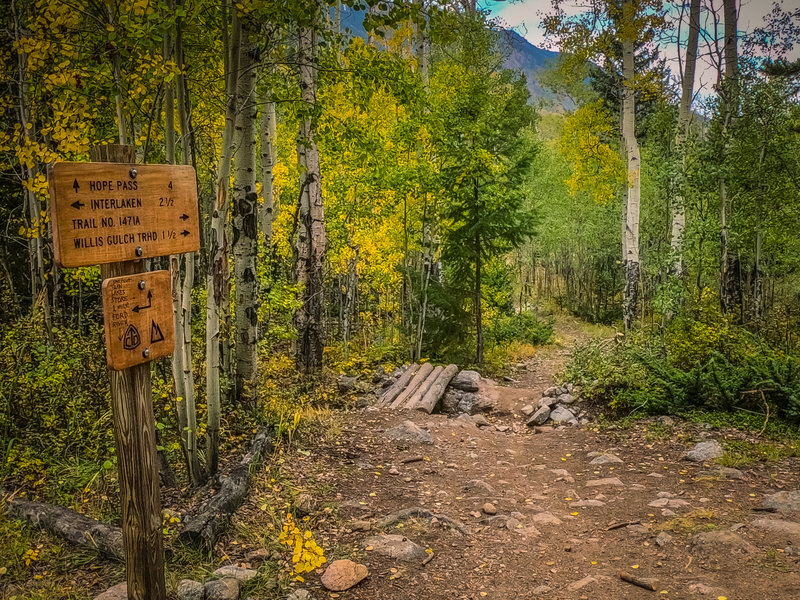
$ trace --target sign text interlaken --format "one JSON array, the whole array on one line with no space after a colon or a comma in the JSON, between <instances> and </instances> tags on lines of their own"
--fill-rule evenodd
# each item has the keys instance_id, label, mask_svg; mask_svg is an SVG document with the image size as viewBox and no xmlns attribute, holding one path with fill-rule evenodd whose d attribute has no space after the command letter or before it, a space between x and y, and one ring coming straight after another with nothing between
<instances>
[{"instance_id":1,"label":"sign text interlaken","mask_svg":"<svg viewBox=\"0 0 800 600\"><path fill-rule=\"evenodd\" d=\"M55 163L48 171L56 262L65 267L75 267L133 260L199 250L199 220L195 172L191 166L162 165L138 165L115 163Z\"/></svg>"}]
</instances>

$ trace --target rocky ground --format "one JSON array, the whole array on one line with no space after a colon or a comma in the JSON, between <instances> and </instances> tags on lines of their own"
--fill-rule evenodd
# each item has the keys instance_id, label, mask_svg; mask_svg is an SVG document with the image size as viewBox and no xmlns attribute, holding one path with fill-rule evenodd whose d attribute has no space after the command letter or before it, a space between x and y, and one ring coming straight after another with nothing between
<instances>
[{"instance_id":1,"label":"rocky ground","mask_svg":"<svg viewBox=\"0 0 800 600\"><path fill-rule=\"evenodd\" d=\"M569 342L548 349L517 372L511 385L495 391L495 410L487 414L458 416L367 408L341 415L341 436L302 450L302 468L293 484L314 496L320 506L335 507L339 518L318 533L329 548L327 560L348 559L357 564L339 563L344 572L307 576L300 597L368 599L527 599L640 598L787 599L800 597L800 490L800 459L791 459L734 470L714 463L726 438L743 438L745 434L667 419L642 421L628 429L600 429L593 424L528 427L523 408L537 405L569 349ZM348 591L331 591L322 586L342 587L364 577ZM629 576L652 590L621 579L621 572Z\"/></svg>"}]
</instances>

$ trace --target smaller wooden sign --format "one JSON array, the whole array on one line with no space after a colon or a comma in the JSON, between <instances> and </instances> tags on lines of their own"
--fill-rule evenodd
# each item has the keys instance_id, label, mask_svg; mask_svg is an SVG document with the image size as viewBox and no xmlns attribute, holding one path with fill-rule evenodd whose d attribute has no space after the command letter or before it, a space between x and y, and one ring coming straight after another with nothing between
<instances>
[{"instance_id":1,"label":"smaller wooden sign","mask_svg":"<svg viewBox=\"0 0 800 600\"><path fill-rule=\"evenodd\" d=\"M102 283L102 297L108 365L115 370L122 370L154 359L172 354L175 346L175 337L172 304L171 280L169 271L155 271L128 276L107 278Z\"/></svg>"}]
</instances>

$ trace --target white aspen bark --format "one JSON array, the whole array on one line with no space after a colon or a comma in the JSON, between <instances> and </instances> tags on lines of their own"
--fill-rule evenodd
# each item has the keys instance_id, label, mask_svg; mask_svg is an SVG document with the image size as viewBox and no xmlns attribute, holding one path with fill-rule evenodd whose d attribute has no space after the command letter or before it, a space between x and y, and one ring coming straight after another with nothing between
<instances>
[{"instance_id":1,"label":"white aspen bark","mask_svg":"<svg viewBox=\"0 0 800 600\"><path fill-rule=\"evenodd\" d=\"M687 41L687 49L682 77L682 85L679 115L675 146L681 162L680 170L675 183L676 195L672 208L671 247L673 255L673 261L672 270L673 274L680 276L683 272L682 234L685 227L686 216L683 189L686 167L686 160L685 153L691 119L691 106L698 53L700 22L700 0L691 0L689 10L689 33Z\"/></svg>"},{"instance_id":2,"label":"white aspen bark","mask_svg":"<svg viewBox=\"0 0 800 600\"><path fill-rule=\"evenodd\" d=\"M206 345L207 431L207 466L209 475L214 475L218 467L220 413L221 396L220 381L221 360L220 351L220 313L225 297L227 250L226 228L229 203L228 193L233 147L232 143L237 106L236 92L237 88L241 25L237 10L233 8L231 18L230 48L225 47L224 52L228 57L229 71L226 75L226 112L220 159L218 163L214 204L212 208L207 283Z\"/></svg>"},{"instance_id":3,"label":"white aspen bark","mask_svg":"<svg viewBox=\"0 0 800 600\"><path fill-rule=\"evenodd\" d=\"M632 33L628 32L622 38L623 64L623 107L622 130L627 156L627 199L625 215L625 254L624 258L625 280L623 307L623 321L626 332L632 327L637 314L639 271L639 223L640 201L640 170L641 166L639 147L635 132L635 84L634 41ZM632 29L635 15L635 10L632 0L623 0L623 27Z\"/></svg>"},{"instance_id":4,"label":"white aspen bark","mask_svg":"<svg viewBox=\"0 0 800 600\"><path fill-rule=\"evenodd\" d=\"M263 203L260 217L262 230L265 240L267 249L271 248L273 239L273 226L276 215L274 197L274 169L276 162L276 110L275 103L271 100L269 92L264 91L260 96L260 104L262 109L260 128L260 146L261 172Z\"/></svg>"},{"instance_id":5,"label":"white aspen bark","mask_svg":"<svg viewBox=\"0 0 800 600\"><path fill-rule=\"evenodd\" d=\"M314 137L312 114L316 101L316 35L312 26L302 26L299 31L298 62L302 98L305 113L300 123L297 148L300 171L300 186L298 235L295 250L295 270L296 278L302 289L302 307L296 311L294 320L298 335L296 354L298 368L305 371L320 371L322 367L323 341L323 268L326 240L324 222L324 208L322 199L319 154Z\"/></svg>"},{"instance_id":6,"label":"white aspen bark","mask_svg":"<svg viewBox=\"0 0 800 600\"><path fill-rule=\"evenodd\" d=\"M728 129L732 118L738 108L738 87L737 8L735 0L723 0L724 28L724 67L725 71L722 86L722 91L724 111L722 132L723 152L727 154ZM729 253L728 234L728 222L729 212L726 176L724 170L719 182L720 205L720 303L723 314L728 314L733 307L735 298L734 279L736 275L733 268L734 261Z\"/></svg>"},{"instance_id":7,"label":"white aspen bark","mask_svg":"<svg viewBox=\"0 0 800 600\"><path fill-rule=\"evenodd\" d=\"M176 353L182 354L181 390L183 394L183 411L186 417L186 427L181 431L187 457L187 469L190 482L194 486L200 485L202 477L197 440L197 428L192 349L192 294L195 276L196 253L187 253L184 259L185 267L181 292L181 305L180 328L176 328ZM181 20L178 19L176 27L175 56L179 69L176 80L178 110L181 132L181 152L183 165L191 165L194 152L190 130L189 109L185 95L184 60Z\"/></svg>"},{"instance_id":8,"label":"white aspen bark","mask_svg":"<svg viewBox=\"0 0 800 600\"><path fill-rule=\"evenodd\" d=\"M258 202L256 186L256 123L258 114L255 93L258 70L259 52L257 44L250 39L249 27L245 26L242 32L243 43L240 59L240 75L238 85L238 100L239 108L236 127L236 150L233 190L233 234L232 249L234 262L235 292L235 389L237 398L241 401L252 402L256 395L257 365L258 282L256 268L258 240Z\"/></svg>"}]
</instances>

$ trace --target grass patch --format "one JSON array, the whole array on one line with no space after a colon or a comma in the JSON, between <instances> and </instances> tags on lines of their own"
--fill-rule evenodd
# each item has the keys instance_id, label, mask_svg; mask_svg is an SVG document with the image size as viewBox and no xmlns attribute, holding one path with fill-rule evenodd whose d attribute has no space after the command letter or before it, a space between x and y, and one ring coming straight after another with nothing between
<instances>
[{"instance_id":1,"label":"grass patch","mask_svg":"<svg viewBox=\"0 0 800 600\"><path fill-rule=\"evenodd\" d=\"M716 524L711 521L717 516L713 510L705 509L698 509L659 524L655 528L659 530L687 534L693 534L711 530L716 528Z\"/></svg>"},{"instance_id":2,"label":"grass patch","mask_svg":"<svg viewBox=\"0 0 800 600\"><path fill-rule=\"evenodd\" d=\"M645 430L645 439L649 442L666 440L671 438L673 433L673 427L665 424L659 421L653 421Z\"/></svg>"},{"instance_id":3,"label":"grass patch","mask_svg":"<svg viewBox=\"0 0 800 600\"><path fill-rule=\"evenodd\" d=\"M760 462L773 463L785 458L800 456L800 442L796 441L784 443L772 442L751 442L743 440L730 440L724 442L725 454L717 462L722 466L735 468Z\"/></svg>"},{"instance_id":4,"label":"grass patch","mask_svg":"<svg viewBox=\"0 0 800 600\"><path fill-rule=\"evenodd\" d=\"M761 563L764 567L783 573L789 573L792 569L783 552L779 549L771 548L766 553L764 558Z\"/></svg>"}]
</instances>

